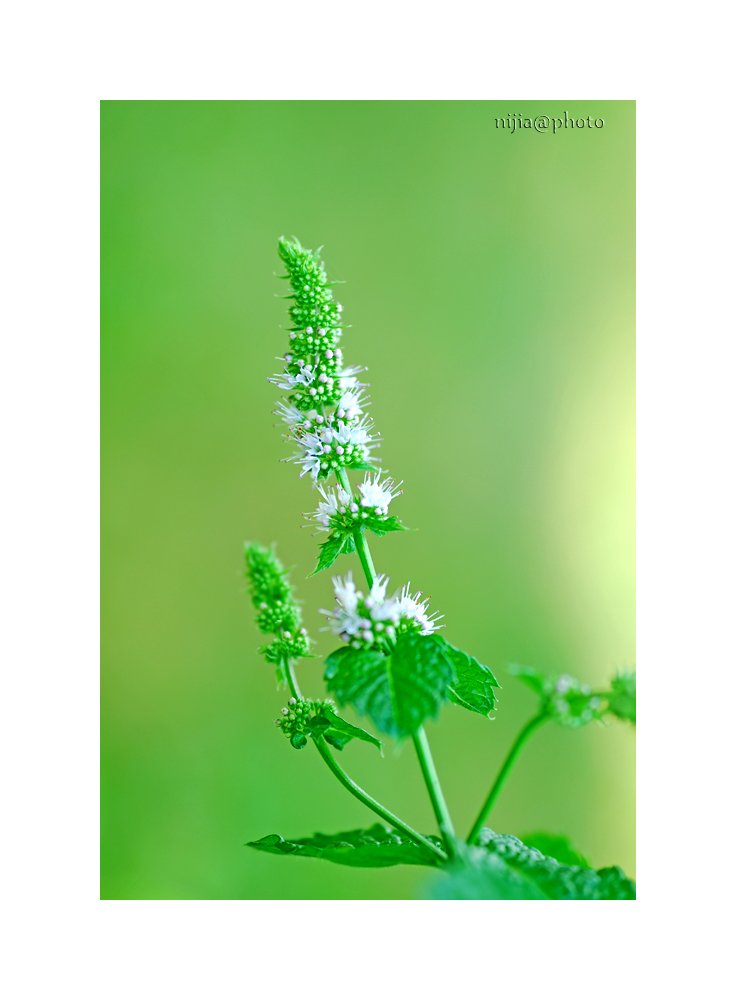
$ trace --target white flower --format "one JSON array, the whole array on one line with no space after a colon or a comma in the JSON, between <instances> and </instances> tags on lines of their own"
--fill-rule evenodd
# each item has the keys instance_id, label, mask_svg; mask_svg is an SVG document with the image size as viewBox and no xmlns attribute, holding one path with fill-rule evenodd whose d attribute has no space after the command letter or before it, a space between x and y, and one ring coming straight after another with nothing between
<instances>
[{"instance_id":1,"label":"white flower","mask_svg":"<svg viewBox=\"0 0 736 1000\"><path fill-rule=\"evenodd\" d=\"M350 390L354 390L365 387L365 383L360 383L356 377L358 373L365 370L362 366L352 366L341 369L337 376L341 390L344 393Z\"/></svg>"},{"instance_id":2,"label":"white flower","mask_svg":"<svg viewBox=\"0 0 736 1000\"><path fill-rule=\"evenodd\" d=\"M357 488L362 497L360 504L364 507L376 509L377 513L386 515L388 511L388 505L395 496L399 495L402 491L397 487L392 479L387 479L379 483L380 473L376 473L373 480L369 472L362 483L357 484Z\"/></svg>"},{"instance_id":3,"label":"white flower","mask_svg":"<svg viewBox=\"0 0 736 1000\"><path fill-rule=\"evenodd\" d=\"M334 592L336 600L341 607L346 611L352 613L356 611L359 600L362 596L361 592L357 591L355 584L352 578L352 572L350 569L344 578L337 576L332 578Z\"/></svg>"},{"instance_id":4,"label":"white flower","mask_svg":"<svg viewBox=\"0 0 736 1000\"><path fill-rule=\"evenodd\" d=\"M340 506L344 507L350 500L349 494L338 484L336 491L323 487L321 483L316 485L323 498L323 502L318 503L316 512L308 516L317 522L318 530L330 531L330 519L338 514Z\"/></svg>"},{"instance_id":5,"label":"white flower","mask_svg":"<svg viewBox=\"0 0 736 1000\"><path fill-rule=\"evenodd\" d=\"M292 439L297 446L297 452L285 460L302 465L303 470L300 474L299 479L309 471L315 480L320 469L321 461L320 457L323 451L322 443L316 434L310 433L299 439Z\"/></svg>"},{"instance_id":6,"label":"white flower","mask_svg":"<svg viewBox=\"0 0 736 1000\"><path fill-rule=\"evenodd\" d=\"M362 388L355 390L349 390L343 393L339 401L337 411L338 416L350 420L363 413L362 405L368 405L364 397L364 392Z\"/></svg>"},{"instance_id":7,"label":"white flower","mask_svg":"<svg viewBox=\"0 0 736 1000\"><path fill-rule=\"evenodd\" d=\"M308 386L315 378L315 373L310 366L304 366L298 375L293 375L287 371L280 373L268 378L268 381L285 390L291 391L299 385Z\"/></svg>"},{"instance_id":8,"label":"white flower","mask_svg":"<svg viewBox=\"0 0 736 1000\"><path fill-rule=\"evenodd\" d=\"M444 617L435 612L431 617L426 614L428 599L420 603L421 591L412 597L409 593L410 584L408 582L402 589L398 597L392 598L393 610L402 619L408 619L421 626L421 635L430 635L439 627L436 623L437 618Z\"/></svg>"},{"instance_id":9,"label":"white flower","mask_svg":"<svg viewBox=\"0 0 736 1000\"><path fill-rule=\"evenodd\" d=\"M373 425L365 416L360 422L354 425L346 425L342 420L338 421L338 429L334 433L334 437L337 442L344 446L351 444L357 446L364 447L369 446L376 439L369 433Z\"/></svg>"},{"instance_id":10,"label":"white flower","mask_svg":"<svg viewBox=\"0 0 736 1000\"><path fill-rule=\"evenodd\" d=\"M306 420L306 414L298 409L290 403L280 400L277 404L277 409L273 412L278 416L291 428L302 421Z\"/></svg>"},{"instance_id":11,"label":"white flower","mask_svg":"<svg viewBox=\"0 0 736 1000\"><path fill-rule=\"evenodd\" d=\"M345 637L354 636L363 630L363 620L357 610L359 601L363 596L356 588L352 578L352 572L348 571L344 579L339 577L333 577L333 585L337 604L333 611L320 608L320 613L325 614L328 619L328 626L321 629L321 631L331 631L336 635Z\"/></svg>"}]
</instances>

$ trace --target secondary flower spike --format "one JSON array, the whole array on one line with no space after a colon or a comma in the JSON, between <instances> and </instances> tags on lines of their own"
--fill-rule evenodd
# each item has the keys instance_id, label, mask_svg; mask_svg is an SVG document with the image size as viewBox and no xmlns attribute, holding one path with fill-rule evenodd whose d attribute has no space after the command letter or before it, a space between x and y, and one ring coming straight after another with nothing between
<instances>
[{"instance_id":1,"label":"secondary flower spike","mask_svg":"<svg viewBox=\"0 0 736 1000\"><path fill-rule=\"evenodd\" d=\"M371 452L378 445L372 422L363 412L367 403L364 393L366 386L357 377L364 369L355 366L345 367L339 342L342 334L341 306L335 301L318 251L306 250L296 239L286 240L279 240L279 254L286 268L294 302L288 310L292 324L283 370L268 380L288 393L288 399L277 404L276 413L287 426L286 440L295 446L295 453L285 460L301 466L300 478L308 473L316 480L325 479L342 468L375 470L371 462Z\"/></svg>"}]
</instances>

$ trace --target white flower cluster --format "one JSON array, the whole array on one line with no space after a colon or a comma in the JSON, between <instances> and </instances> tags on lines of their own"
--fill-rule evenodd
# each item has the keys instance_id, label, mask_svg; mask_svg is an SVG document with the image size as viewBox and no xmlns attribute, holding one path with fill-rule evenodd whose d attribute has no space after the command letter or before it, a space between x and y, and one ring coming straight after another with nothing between
<instances>
[{"instance_id":1,"label":"white flower cluster","mask_svg":"<svg viewBox=\"0 0 736 1000\"><path fill-rule=\"evenodd\" d=\"M438 613L427 614L428 601L420 601L421 593L410 595L408 584L390 598L386 598L388 578L382 575L376 578L367 596L357 589L350 572L343 578L334 576L333 581L336 604L333 611L321 609L328 619L328 625L321 631L330 631L355 648L369 648L375 645L384 645L384 639L394 640L397 634L407 631L417 631L423 635L429 635L442 626L437 625Z\"/></svg>"},{"instance_id":2,"label":"white flower cluster","mask_svg":"<svg viewBox=\"0 0 736 1000\"><path fill-rule=\"evenodd\" d=\"M289 401L280 401L275 412L287 426L289 433L285 436L286 440L296 445L296 452L286 460L302 466L300 478L308 472L314 479L327 477L339 468L365 464L370 460L370 452L379 439L372 433L373 425L362 409L367 405L364 395L365 384L358 382L356 375L362 369L353 367L340 370L337 376L341 393L333 410L329 413L326 405L301 411ZM304 364L297 376L286 371L281 375L274 376L269 380L283 389L292 390L299 385L309 387L309 393L317 393L312 383L323 378L330 389L334 380L322 375L316 376L317 362L313 368ZM285 360L290 363L291 357L287 355ZM315 398L315 405L321 401Z\"/></svg>"},{"instance_id":3,"label":"white flower cluster","mask_svg":"<svg viewBox=\"0 0 736 1000\"><path fill-rule=\"evenodd\" d=\"M334 489L325 488L321 483L316 484L323 499L313 514L304 514L315 523L319 531L330 531L340 527L355 528L354 522L374 515L381 518L387 516L389 502L402 492L390 477L380 482L380 473L376 473L372 478L368 472L362 483L356 484L359 495L359 504L339 485Z\"/></svg>"}]
</instances>

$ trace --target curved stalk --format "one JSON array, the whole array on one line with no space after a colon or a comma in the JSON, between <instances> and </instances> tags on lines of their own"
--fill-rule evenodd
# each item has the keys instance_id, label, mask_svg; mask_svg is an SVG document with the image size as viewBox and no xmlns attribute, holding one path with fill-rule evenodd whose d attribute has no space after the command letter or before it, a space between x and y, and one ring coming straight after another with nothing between
<instances>
[{"instance_id":1,"label":"curved stalk","mask_svg":"<svg viewBox=\"0 0 736 1000\"><path fill-rule=\"evenodd\" d=\"M335 759L323 738L313 736L312 740L319 753L331 771L342 785L365 805L393 827L402 831L411 839L431 852L441 861L447 861L447 856L439 848L387 809L374 799L345 773ZM289 688L293 697L300 701L303 697L298 686L292 662L287 658L283 662L284 671Z\"/></svg>"},{"instance_id":2,"label":"curved stalk","mask_svg":"<svg viewBox=\"0 0 736 1000\"><path fill-rule=\"evenodd\" d=\"M288 686L293 697L299 701L303 698L296 679L292 662L286 657L283 662L283 667Z\"/></svg>"},{"instance_id":3,"label":"curved stalk","mask_svg":"<svg viewBox=\"0 0 736 1000\"><path fill-rule=\"evenodd\" d=\"M476 842L479 834L503 786L514 763L523 746L532 734L549 717L545 712L532 718L521 730L510 750L495 780L475 822L467 838L467 843L472 844Z\"/></svg>"},{"instance_id":4,"label":"curved stalk","mask_svg":"<svg viewBox=\"0 0 736 1000\"><path fill-rule=\"evenodd\" d=\"M440 861L444 862L448 860L447 856L434 844L401 820L375 800L351 779L342 769L335 759L324 740L322 736L314 736L312 739L318 751L327 765L340 783L366 806L392 826L402 831L414 842L432 852Z\"/></svg>"}]
</instances>

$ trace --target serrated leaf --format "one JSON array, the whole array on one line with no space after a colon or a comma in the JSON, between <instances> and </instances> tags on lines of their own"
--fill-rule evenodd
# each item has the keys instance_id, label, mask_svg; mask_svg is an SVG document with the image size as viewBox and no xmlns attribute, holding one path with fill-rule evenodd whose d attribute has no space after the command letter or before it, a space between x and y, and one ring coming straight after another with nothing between
<instances>
[{"instance_id":1,"label":"serrated leaf","mask_svg":"<svg viewBox=\"0 0 736 1000\"><path fill-rule=\"evenodd\" d=\"M352 536L332 533L325 542L320 545L320 552L315 570L308 576L311 577L333 565L341 552L346 551L354 551L354 543L350 550L346 550L345 543L349 538L352 543Z\"/></svg>"},{"instance_id":2,"label":"serrated leaf","mask_svg":"<svg viewBox=\"0 0 736 1000\"><path fill-rule=\"evenodd\" d=\"M496 705L496 698L493 688L500 688L499 683L490 669L465 652L458 649L438 636L438 640L443 643L445 653L455 669L456 681L449 688L450 701L460 706L489 718Z\"/></svg>"},{"instance_id":3,"label":"serrated leaf","mask_svg":"<svg viewBox=\"0 0 736 1000\"><path fill-rule=\"evenodd\" d=\"M375 517L369 517L366 523L368 528L376 535L381 536L394 531L408 531L410 529L403 525L398 518L394 516L381 518Z\"/></svg>"},{"instance_id":4,"label":"serrated leaf","mask_svg":"<svg viewBox=\"0 0 736 1000\"><path fill-rule=\"evenodd\" d=\"M452 900L465 899L487 900L516 899L535 899L540 900L546 898L533 881L513 869L500 858L486 853L477 848L470 848L464 861L458 861L447 867L446 874L437 879L433 887L432 898Z\"/></svg>"},{"instance_id":5,"label":"serrated leaf","mask_svg":"<svg viewBox=\"0 0 736 1000\"><path fill-rule=\"evenodd\" d=\"M446 869L448 875L435 883L432 899L447 899L630 900L635 899L635 886L618 867L612 867L595 870L587 867L563 864L524 844L517 837L496 834L485 828L481 833L482 845L465 850L463 857Z\"/></svg>"},{"instance_id":6,"label":"serrated leaf","mask_svg":"<svg viewBox=\"0 0 736 1000\"><path fill-rule=\"evenodd\" d=\"M328 688L340 704L351 704L360 715L367 715L379 730L397 739L413 735L426 719L436 716L442 704L449 697L448 688L456 679L453 666L436 636L423 636L416 633L406 633L399 636L391 655L374 650L357 650L345 647L330 654L326 661L325 679Z\"/></svg>"},{"instance_id":7,"label":"serrated leaf","mask_svg":"<svg viewBox=\"0 0 736 1000\"><path fill-rule=\"evenodd\" d=\"M353 867L386 867L401 864L436 866L440 859L426 848L407 839L404 834L378 823L367 829L359 829L333 835L316 834L312 837L293 841L286 840L278 835L273 834L245 845L255 849L278 855L287 855L316 858ZM441 848L441 841L433 836L426 837Z\"/></svg>"},{"instance_id":8,"label":"serrated leaf","mask_svg":"<svg viewBox=\"0 0 736 1000\"><path fill-rule=\"evenodd\" d=\"M563 864L587 868L591 867L589 860L577 850L566 836L550 834L542 832L536 832L520 838L527 847L536 849L547 857L552 858Z\"/></svg>"},{"instance_id":9,"label":"serrated leaf","mask_svg":"<svg viewBox=\"0 0 736 1000\"><path fill-rule=\"evenodd\" d=\"M376 737L364 730L349 723L340 717L327 706L323 706L320 711L320 715L309 721L310 729L317 734L322 735L328 743L341 751L347 743L354 738L370 743L375 746L382 752L382 743Z\"/></svg>"}]
</instances>

